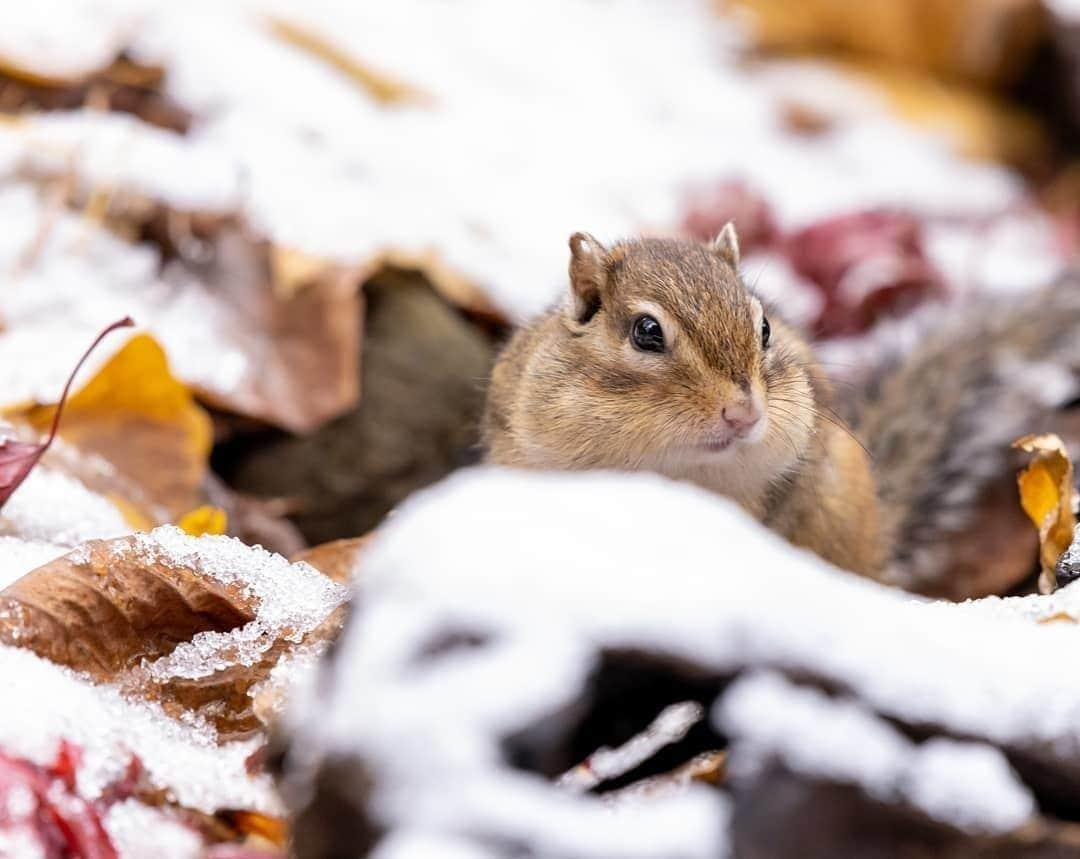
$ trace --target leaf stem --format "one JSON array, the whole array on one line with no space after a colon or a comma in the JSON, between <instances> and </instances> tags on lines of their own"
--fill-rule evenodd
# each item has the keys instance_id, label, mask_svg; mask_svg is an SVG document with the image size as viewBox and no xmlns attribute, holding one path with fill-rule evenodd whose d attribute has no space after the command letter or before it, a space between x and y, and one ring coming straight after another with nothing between
<instances>
[{"instance_id":1,"label":"leaf stem","mask_svg":"<svg viewBox=\"0 0 1080 859\"><path fill-rule=\"evenodd\" d=\"M56 409L49 434L41 448L41 453L48 449L56 436L64 406L68 397L70 389L79 371L89 356L106 336L115 330L126 327L133 327L135 323L129 315L112 323L102 330L84 353L75 366L68 378L56 407Z\"/></svg>"}]
</instances>

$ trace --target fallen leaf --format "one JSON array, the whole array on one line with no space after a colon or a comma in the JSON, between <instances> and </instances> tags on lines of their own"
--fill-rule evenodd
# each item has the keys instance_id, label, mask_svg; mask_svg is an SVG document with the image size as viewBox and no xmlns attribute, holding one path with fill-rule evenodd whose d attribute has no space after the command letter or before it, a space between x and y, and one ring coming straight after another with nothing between
<instances>
[{"instance_id":1,"label":"fallen leaf","mask_svg":"<svg viewBox=\"0 0 1080 859\"><path fill-rule=\"evenodd\" d=\"M291 565L282 558L224 537L191 538L174 527L106 541L92 541L22 577L0 592L0 643L27 648L49 660L84 673L93 681L112 683L131 694L158 701L173 716L196 714L213 724L224 739L244 735L262 726L252 709L251 687L265 680L282 655L329 640L340 626L345 590L304 565Z\"/></svg>"},{"instance_id":2,"label":"fallen leaf","mask_svg":"<svg viewBox=\"0 0 1080 859\"><path fill-rule=\"evenodd\" d=\"M1018 480L1021 506L1035 526L1039 534L1041 573L1039 580L1040 593L1050 593L1057 588L1055 568L1059 559L1072 542L1076 525L1077 506L1080 501L1074 482L1073 467L1062 438L1054 434L1027 435L1014 442L1013 447L1035 455L1030 464L1019 473Z\"/></svg>"},{"instance_id":3,"label":"fallen leaf","mask_svg":"<svg viewBox=\"0 0 1080 859\"><path fill-rule=\"evenodd\" d=\"M340 539L321 544L305 550L291 557L292 562L306 562L333 580L345 584L349 583L356 570L359 559L367 545L375 535L374 531L359 537Z\"/></svg>"},{"instance_id":4,"label":"fallen leaf","mask_svg":"<svg viewBox=\"0 0 1080 859\"><path fill-rule=\"evenodd\" d=\"M190 536L219 535L227 533L228 516L223 509L210 505L203 505L182 516L177 523L178 527Z\"/></svg>"},{"instance_id":5,"label":"fallen leaf","mask_svg":"<svg viewBox=\"0 0 1080 859\"><path fill-rule=\"evenodd\" d=\"M880 316L898 314L929 298L944 295L946 284L923 250L921 224L914 216L892 211L865 211L823 219L783 238L783 249L795 271L802 277L816 284L825 299L825 305L815 325L817 335L828 336L857 333L870 327Z\"/></svg>"},{"instance_id":6,"label":"fallen leaf","mask_svg":"<svg viewBox=\"0 0 1080 859\"><path fill-rule=\"evenodd\" d=\"M212 437L210 419L186 387L173 376L163 349L150 334L138 334L126 343L87 384L70 398L60 436L77 448L97 454L114 466L118 472L143 488L152 501L163 508L166 520L172 521L200 505ZM9 418L22 418L38 429L48 424L56 414L56 406L41 406L6 412Z\"/></svg>"},{"instance_id":7,"label":"fallen leaf","mask_svg":"<svg viewBox=\"0 0 1080 859\"><path fill-rule=\"evenodd\" d=\"M10 113L46 110L73 110L93 104L95 108L132 114L149 123L184 134L193 120L193 115L163 92L165 73L163 67L141 63L124 56L119 56L109 64L97 69L85 69L82 74L63 78L39 73L32 69L0 59L0 103Z\"/></svg>"},{"instance_id":8,"label":"fallen leaf","mask_svg":"<svg viewBox=\"0 0 1080 859\"><path fill-rule=\"evenodd\" d=\"M117 853L103 823L103 813L112 803L123 797L123 792L106 788L107 795L95 802L85 799L76 788L76 771L81 753L74 745L62 740L53 763L44 765L0 751L0 845L19 845L25 850L36 848L30 855L46 857L70 856L85 859L117 859Z\"/></svg>"},{"instance_id":9,"label":"fallen leaf","mask_svg":"<svg viewBox=\"0 0 1080 859\"><path fill-rule=\"evenodd\" d=\"M222 340L220 348L242 363L232 384L211 386L200 379L192 382L202 399L224 410L262 420L295 433L310 432L355 405L359 397L359 359L363 304L359 288L368 271L366 267L327 267L314 282L307 283L287 298L275 291L271 261L274 248L270 243L251 238L240 223L230 222L217 225L207 240L209 249L206 262L175 260L166 267L163 279L216 316L214 327ZM188 311L159 319L161 327L175 335L182 326L193 324ZM175 348L167 333L163 338L167 347Z\"/></svg>"},{"instance_id":10,"label":"fallen leaf","mask_svg":"<svg viewBox=\"0 0 1080 859\"><path fill-rule=\"evenodd\" d=\"M124 318L106 327L96 338L77 363L66 383L57 406L50 407L49 426L49 434L43 443L26 443L7 438L0 441L0 508L5 503L26 478L51 445L56 436L72 384L79 370L96 346L111 332L122 327L130 327L135 323L129 318Z\"/></svg>"},{"instance_id":11,"label":"fallen leaf","mask_svg":"<svg viewBox=\"0 0 1080 859\"><path fill-rule=\"evenodd\" d=\"M1022 71L1046 32L1045 15L1038 0L883 0L869 4L852 3L847 0L808 0L795 4L781 0L725 0L718 5L742 10L752 37L762 51L802 53L809 51L857 52L908 67L926 70L948 78L960 77L980 84L1010 82Z\"/></svg>"}]
</instances>

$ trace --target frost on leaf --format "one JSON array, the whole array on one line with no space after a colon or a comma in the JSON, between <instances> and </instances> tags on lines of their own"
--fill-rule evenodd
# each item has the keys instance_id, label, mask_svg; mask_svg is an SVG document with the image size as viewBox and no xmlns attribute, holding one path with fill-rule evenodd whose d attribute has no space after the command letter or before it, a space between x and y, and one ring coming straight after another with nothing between
<instances>
[{"instance_id":1,"label":"frost on leaf","mask_svg":"<svg viewBox=\"0 0 1080 859\"><path fill-rule=\"evenodd\" d=\"M261 726L252 708L251 688L265 678L281 657L301 645L310 646L329 640L339 623L344 590L305 564L290 564L285 559L226 537L193 538L170 526L152 532L108 541L93 541L19 579L0 593L0 642L28 648L52 661L160 703L168 713L201 716L226 736L243 735Z\"/></svg>"}]
</instances>

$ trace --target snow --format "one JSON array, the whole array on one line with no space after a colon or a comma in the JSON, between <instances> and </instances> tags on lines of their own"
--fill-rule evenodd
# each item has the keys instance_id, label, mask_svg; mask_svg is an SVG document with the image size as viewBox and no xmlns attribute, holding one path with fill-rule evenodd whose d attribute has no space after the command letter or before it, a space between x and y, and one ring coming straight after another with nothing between
<instances>
[{"instance_id":1,"label":"snow","mask_svg":"<svg viewBox=\"0 0 1080 859\"><path fill-rule=\"evenodd\" d=\"M66 547L42 541L24 540L9 536L0 536L0 590L32 570L67 553Z\"/></svg>"},{"instance_id":2,"label":"snow","mask_svg":"<svg viewBox=\"0 0 1080 859\"><path fill-rule=\"evenodd\" d=\"M88 489L79 480L39 464L4 505L0 515L0 534L14 536L27 541L46 542L71 548L90 539L105 539L129 533L131 529L116 506L106 498Z\"/></svg>"},{"instance_id":3,"label":"snow","mask_svg":"<svg viewBox=\"0 0 1080 859\"><path fill-rule=\"evenodd\" d=\"M73 170L82 187L126 190L161 199L177 209L236 212L277 244L336 259L365 263L388 249L419 255L434 251L451 270L476 282L511 315L524 318L550 304L562 287L568 234L585 228L603 240L677 225L688 189L738 175L766 196L786 229L854 207L901 205L928 213L963 214L1002 210L1018 201L1021 185L1007 169L964 161L940 138L900 123L873 91L841 74L808 62L777 64L757 75L734 62L741 33L702 0L638 0L620 5L556 0L526 9L492 0L431 4L417 0L375 5L267 0L234 4L147 2L132 35L134 55L166 65L168 92L200 117L187 137L142 126L129 117L80 113L26 118L0 135L0 147L20 169ZM269 24L272 17L304 27L357 61L424 94L420 103L384 105L331 64L284 41ZM785 134L780 125L781 107L792 100L831 105L835 128L815 140Z\"/></svg>"},{"instance_id":4,"label":"snow","mask_svg":"<svg viewBox=\"0 0 1080 859\"><path fill-rule=\"evenodd\" d=\"M999 750L987 745L936 738L918 746L864 706L849 699L834 699L817 690L797 687L776 674L764 673L739 680L717 706L716 724L732 738L728 767L734 778L752 780L757 771L776 758L792 771L812 778L860 786L870 796L884 802L905 802L939 821L976 833L1001 833L1019 827L1037 812L1030 790L1023 786Z\"/></svg>"},{"instance_id":5,"label":"snow","mask_svg":"<svg viewBox=\"0 0 1080 859\"><path fill-rule=\"evenodd\" d=\"M164 811L144 805L137 800L129 799L110 808L104 819L104 826L121 859L199 859L203 854L203 840L196 832L167 815Z\"/></svg>"},{"instance_id":6,"label":"snow","mask_svg":"<svg viewBox=\"0 0 1080 859\"><path fill-rule=\"evenodd\" d=\"M111 782L122 776L132 754L139 756L153 784L169 789L180 804L210 813L222 808L248 808L276 814L280 808L268 777L250 777L245 770L245 759L259 746L259 739L219 744L214 730L199 723L183 724L168 717L154 704L126 699L113 687L93 685L70 671L20 649L0 645L0 699L8 704L0 709L0 744L6 751L44 763L52 760L58 741L65 738L84 748L84 760L77 774L80 793L92 798Z\"/></svg>"},{"instance_id":7,"label":"snow","mask_svg":"<svg viewBox=\"0 0 1080 859\"><path fill-rule=\"evenodd\" d=\"M1059 760L1080 760L1080 683L1045 654L1070 652L1080 640L1076 625L1008 622L965 606L932 604L839 571L765 530L727 500L647 474L537 474L478 468L461 473L405 503L380 531L365 555L365 575L355 584L354 614L335 656L288 715L294 743L310 767L339 754L355 755L380 775L371 808L392 832L436 831L459 835L511 828L520 837L550 838L528 821L556 819L548 805L562 802L554 788L534 784L502 762L499 739L547 718L576 701L600 650L629 648L680 660L717 674L770 666L796 675L805 671L859 697L866 712L820 706L824 732L838 730L857 738L836 766L864 766L839 773L897 795L958 827L1005 829L1029 812L1019 785L983 742L1032 751L1052 747ZM876 714L970 738L965 746L928 745L912 751ZM451 630L482 636L488 643L417 661L426 644ZM983 802L940 774L954 768L994 787ZM702 818L682 817L678 830L693 845L708 842ZM498 809L516 796L525 807L513 815ZM802 751L816 767L826 764L812 749ZM801 727L798 736L813 747L816 736ZM654 838L676 838L675 830L655 829ZM808 726L807 706L790 716ZM896 769L899 757L911 757L907 770ZM305 768L292 777L303 785Z\"/></svg>"},{"instance_id":8,"label":"snow","mask_svg":"<svg viewBox=\"0 0 1080 859\"><path fill-rule=\"evenodd\" d=\"M118 4L95 0L36 0L19 9L17 14L11 15L0 33L0 62L7 66L42 77L57 80L78 80L108 64L122 47L134 21Z\"/></svg>"}]
</instances>

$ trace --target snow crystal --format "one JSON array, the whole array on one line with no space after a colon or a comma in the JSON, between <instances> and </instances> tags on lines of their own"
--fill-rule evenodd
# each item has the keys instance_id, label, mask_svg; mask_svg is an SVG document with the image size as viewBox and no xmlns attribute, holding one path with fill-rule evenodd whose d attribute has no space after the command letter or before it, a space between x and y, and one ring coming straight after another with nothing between
<instances>
[{"instance_id":1,"label":"snow crystal","mask_svg":"<svg viewBox=\"0 0 1080 859\"><path fill-rule=\"evenodd\" d=\"M0 533L30 541L38 541L71 547L92 539L105 539L120 536L130 532L131 528L117 508L106 498L88 489L75 478L39 465L13 494L0 512Z\"/></svg>"},{"instance_id":2,"label":"snow crystal","mask_svg":"<svg viewBox=\"0 0 1080 859\"><path fill-rule=\"evenodd\" d=\"M249 808L277 814L280 808L268 778L248 776L244 760L258 747L259 739L219 744L214 730L202 724L183 724L168 717L159 707L145 702L128 700L112 687L91 684L74 673L22 649L0 646L0 699L7 703L0 711L0 747L45 764L53 758L58 740L66 739L82 747L85 757L77 775L80 793L92 798L111 782L122 776L133 753L141 760L152 783L169 788L179 803L210 813L222 808Z\"/></svg>"},{"instance_id":3,"label":"snow crystal","mask_svg":"<svg viewBox=\"0 0 1080 859\"><path fill-rule=\"evenodd\" d=\"M790 770L807 776L861 786L871 796L884 802L905 801L933 818L973 832L1005 832L1018 827L1037 812L1033 796L1018 780L1000 750L984 744L935 739L918 746L861 704L849 699L833 699L818 690L797 687L775 674L762 674L739 680L725 695L717 707L716 722L732 738L731 771L735 777L753 777L753 770L777 756Z\"/></svg>"}]
</instances>

